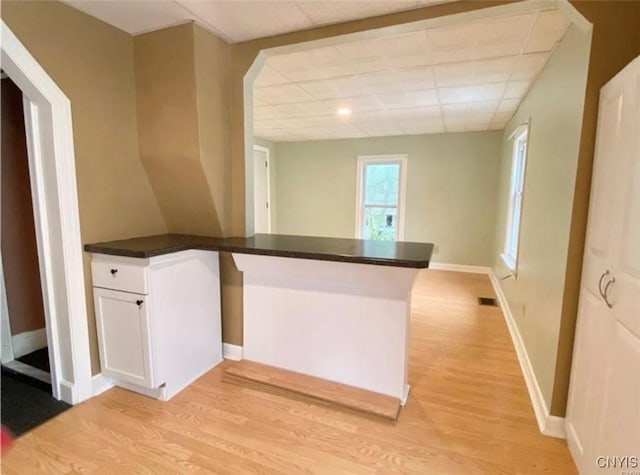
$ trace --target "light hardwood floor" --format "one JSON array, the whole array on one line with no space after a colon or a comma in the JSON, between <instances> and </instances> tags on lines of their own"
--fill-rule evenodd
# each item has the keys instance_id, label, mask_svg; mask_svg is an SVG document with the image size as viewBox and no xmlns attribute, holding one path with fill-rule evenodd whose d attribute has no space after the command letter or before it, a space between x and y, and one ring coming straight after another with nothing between
<instances>
[{"instance_id":1,"label":"light hardwood floor","mask_svg":"<svg viewBox=\"0 0 640 475\"><path fill-rule=\"evenodd\" d=\"M307 473L330 474L354 473L453 474L493 474L576 473L564 441L540 435L508 332L499 308L477 306L476 296L493 296L488 276L431 270L421 272L413 294L410 365L411 395L396 424L389 424L221 382L225 363L210 372L168 402L160 402L117 388L71 409L20 438L2 460L2 474L71 473L257 473Z\"/></svg>"}]
</instances>

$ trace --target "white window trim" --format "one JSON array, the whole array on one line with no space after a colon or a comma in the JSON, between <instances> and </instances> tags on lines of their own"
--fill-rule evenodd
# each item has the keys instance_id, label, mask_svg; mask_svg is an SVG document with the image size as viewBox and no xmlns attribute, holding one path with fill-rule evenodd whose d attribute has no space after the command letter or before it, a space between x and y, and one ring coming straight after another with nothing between
<instances>
[{"instance_id":1,"label":"white window trim","mask_svg":"<svg viewBox=\"0 0 640 475\"><path fill-rule=\"evenodd\" d=\"M400 176L397 212L398 220L396 241L403 241L405 234L405 215L407 170L408 154L389 154L387 155L368 155L358 156L357 161L356 205L355 218L356 216L355 237L362 240L362 218L363 202L363 171L366 164L373 163L400 162Z\"/></svg>"},{"instance_id":2,"label":"white window trim","mask_svg":"<svg viewBox=\"0 0 640 475\"><path fill-rule=\"evenodd\" d=\"M508 138L513 141L511 171L509 187L509 202L507 218L505 229L505 234L503 251L500 256L505 264L513 275L517 277L519 255L520 251L520 234L522 226L522 211L524 199L524 191L526 179L526 173L528 161L529 143L529 121L517 127ZM516 169L517 149L520 142L524 135L526 142L526 149L523 158L522 169L522 187L521 196L518 213L520 217L514 245L510 247L510 235L512 231L513 223L515 201L512 197Z\"/></svg>"}]
</instances>

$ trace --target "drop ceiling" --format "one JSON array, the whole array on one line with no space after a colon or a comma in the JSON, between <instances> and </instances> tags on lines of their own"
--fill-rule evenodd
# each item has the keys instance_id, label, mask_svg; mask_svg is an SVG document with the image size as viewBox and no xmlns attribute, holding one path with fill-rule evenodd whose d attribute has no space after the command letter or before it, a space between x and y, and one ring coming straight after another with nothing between
<instances>
[{"instance_id":1,"label":"drop ceiling","mask_svg":"<svg viewBox=\"0 0 640 475\"><path fill-rule=\"evenodd\" d=\"M277 1L263 0L135 0L131 1L111 0L62 0L73 7L131 34L136 35L190 21L196 21L229 43L233 43L326 25L413 9L432 4L449 2L454 0L284 0Z\"/></svg>"},{"instance_id":2,"label":"drop ceiling","mask_svg":"<svg viewBox=\"0 0 640 475\"><path fill-rule=\"evenodd\" d=\"M351 41L335 45L268 57L254 84L254 135L275 141L292 141L494 130L503 129L548 61L570 24L566 16L558 9L542 9L537 11L465 22L442 27L371 39ZM341 108L351 109L351 115L345 118L336 113Z\"/></svg>"}]
</instances>

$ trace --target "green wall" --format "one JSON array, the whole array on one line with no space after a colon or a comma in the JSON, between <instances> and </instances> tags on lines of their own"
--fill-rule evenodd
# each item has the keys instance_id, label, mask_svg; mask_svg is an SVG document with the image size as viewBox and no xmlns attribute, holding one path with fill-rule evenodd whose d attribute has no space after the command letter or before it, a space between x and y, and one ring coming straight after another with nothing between
<instances>
[{"instance_id":1,"label":"green wall","mask_svg":"<svg viewBox=\"0 0 640 475\"><path fill-rule=\"evenodd\" d=\"M358 155L408 154L408 169L405 223L405 241L434 242L439 249L432 260L443 263L488 266L492 264L502 132L479 132L302 142L281 142L276 144L276 204L278 211L274 232L285 234L349 237L355 236L356 171Z\"/></svg>"},{"instance_id":2,"label":"green wall","mask_svg":"<svg viewBox=\"0 0 640 475\"><path fill-rule=\"evenodd\" d=\"M500 256L504 244L512 155L512 142L509 137L514 129L530 118L530 126L521 227L517 278L501 280L501 285L522 338L545 402L550 408L555 380L555 371L559 337L577 163L580 141L590 41L590 36L572 26L536 82L505 129L502 141L502 159L500 177L499 204L493 267L500 277L509 273Z\"/></svg>"}]
</instances>

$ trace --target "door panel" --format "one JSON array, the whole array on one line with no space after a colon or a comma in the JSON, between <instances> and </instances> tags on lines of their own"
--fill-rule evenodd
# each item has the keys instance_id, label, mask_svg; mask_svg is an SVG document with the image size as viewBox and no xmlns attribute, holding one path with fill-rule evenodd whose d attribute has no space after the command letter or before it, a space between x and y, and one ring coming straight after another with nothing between
<instances>
[{"instance_id":1,"label":"door panel","mask_svg":"<svg viewBox=\"0 0 640 475\"><path fill-rule=\"evenodd\" d=\"M640 339L626 330L622 325L616 325L614 337L616 343L612 349L612 363L610 367L611 373L607 381L603 410L603 417L599 443L600 455L608 456L633 456L640 457ZM621 469L603 471L597 473L610 473L621 474Z\"/></svg>"},{"instance_id":2,"label":"door panel","mask_svg":"<svg viewBox=\"0 0 640 475\"><path fill-rule=\"evenodd\" d=\"M605 378L607 363L606 342L599 337L606 331L605 307L599 296L595 296L589 292L583 292L579 306L580 310L580 318L575 343L570 399L571 403L568 410L568 419L578 439L578 443L582 448L586 459L590 458L595 449L593 442L587 437L582 437L592 433L598 422L599 411L604 395L603 382Z\"/></svg>"},{"instance_id":3,"label":"door panel","mask_svg":"<svg viewBox=\"0 0 640 475\"><path fill-rule=\"evenodd\" d=\"M94 288L94 293L101 365L103 374L124 381L150 388L156 387L153 376L152 367L152 357L150 345L150 337L147 296L103 289Z\"/></svg>"}]
</instances>

